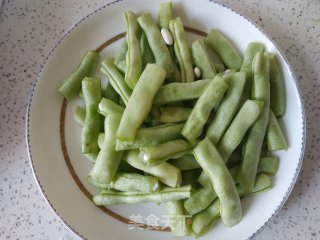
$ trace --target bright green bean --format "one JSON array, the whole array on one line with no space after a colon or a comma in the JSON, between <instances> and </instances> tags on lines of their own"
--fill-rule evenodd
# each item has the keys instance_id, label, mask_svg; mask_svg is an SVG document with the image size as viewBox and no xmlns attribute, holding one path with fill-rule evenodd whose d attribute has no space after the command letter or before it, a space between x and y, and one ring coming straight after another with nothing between
<instances>
[{"instance_id":1,"label":"bright green bean","mask_svg":"<svg viewBox=\"0 0 320 240\"><path fill-rule=\"evenodd\" d=\"M200 136L204 126L208 119L211 112L213 108L219 104L224 94L228 90L228 86L222 78L218 74L210 83L204 91L196 103L182 131L182 135L191 142L194 143L199 136Z\"/></svg>"},{"instance_id":2,"label":"bright green bean","mask_svg":"<svg viewBox=\"0 0 320 240\"><path fill-rule=\"evenodd\" d=\"M160 123L173 123L185 121L187 120L192 110L191 108L173 107L161 107L160 110L161 114L159 119Z\"/></svg>"},{"instance_id":3,"label":"bright green bean","mask_svg":"<svg viewBox=\"0 0 320 240\"><path fill-rule=\"evenodd\" d=\"M279 164L279 159L276 157L261 157L259 161L258 168L258 173L264 173L272 175L275 175L278 170Z\"/></svg>"},{"instance_id":4,"label":"bright green bean","mask_svg":"<svg viewBox=\"0 0 320 240\"><path fill-rule=\"evenodd\" d=\"M150 47L153 53L154 59L155 57L155 62L165 70L166 74L166 78L170 78L174 71L174 69L171 57L168 49L162 37L159 29L157 25L150 14L148 13L141 15L138 19L138 23L145 33Z\"/></svg>"},{"instance_id":5,"label":"bright green bean","mask_svg":"<svg viewBox=\"0 0 320 240\"><path fill-rule=\"evenodd\" d=\"M80 64L78 65L76 69L69 77L65 79L63 83L60 87L59 90L68 101L69 101L78 95L81 89L82 84L82 80L86 77L89 77L95 70L100 60L100 54L95 51L87 51L82 59Z\"/></svg>"},{"instance_id":6,"label":"bright green bean","mask_svg":"<svg viewBox=\"0 0 320 240\"><path fill-rule=\"evenodd\" d=\"M117 142L116 146L116 150L126 150L138 148L143 147L148 147L155 146L161 143L180 138L182 137L181 132L184 125L184 123L181 123L177 124L165 124L149 128L141 128L138 130L134 140L132 142L118 141Z\"/></svg>"},{"instance_id":7,"label":"bright green bean","mask_svg":"<svg viewBox=\"0 0 320 240\"><path fill-rule=\"evenodd\" d=\"M236 148L240 143L252 124L257 120L263 109L263 102L259 101L251 100L247 100L239 111L222 137L217 146L218 150L226 163L231 154Z\"/></svg>"},{"instance_id":8,"label":"bright green bean","mask_svg":"<svg viewBox=\"0 0 320 240\"><path fill-rule=\"evenodd\" d=\"M148 166L154 166L164 162L170 159L173 159L181 157L192 150L194 145L185 140L181 139L175 139L177 140L173 140L151 147L143 147L139 148L141 160Z\"/></svg>"},{"instance_id":9,"label":"bright green bean","mask_svg":"<svg viewBox=\"0 0 320 240\"><path fill-rule=\"evenodd\" d=\"M102 98L98 106L98 112L104 116L108 116L110 114L122 114L124 110L125 109L121 106L117 104L112 101L105 98Z\"/></svg>"},{"instance_id":10,"label":"bright green bean","mask_svg":"<svg viewBox=\"0 0 320 240\"><path fill-rule=\"evenodd\" d=\"M181 81L182 82L193 82L194 80L194 75L190 50L187 44L185 37L184 27L182 23L180 18L176 18L176 19L171 20L169 24L170 31L174 40L174 50L180 67Z\"/></svg>"},{"instance_id":11,"label":"bright green bean","mask_svg":"<svg viewBox=\"0 0 320 240\"><path fill-rule=\"evenodd\" d=\"M136 15L131 11L125 11L124 13L124 17L127 29L127 33L126 35L128 47L128 50L126 55L126 59L127 69L125 75L125 81L129 88L132 89L134 88L138 81L142 71L142 54L139 41L141 35L141 31L138 24Z\"/></svg>"},{"instance_id":12,"label":"bright green bean","mask_svg":"<svg viewBox=\"0 0 320 240\"><path fill-rule=\"evenodd\" d=\"M114 62L118 69L124 74L126 73L127 67L126 60L126 56L128 49L128 45L126 37L125 37L120 47L120 49L116 58Z\"/></svg>"},{"instance_id":13,"label":"bright green bean","mask_svg":"<svg viewBox=\"0 0 320 240\"><path fill-rule=\"evenodd\" d=\"M206 42L209 48L211 48L214 52L218 54L218 55L227 67L230 69L240 70L243 60L239 53L227 38L221 34L218 30L214 29L209 32L209 33L206 39Z\"/></svg>"},{"instance_id":14,"label":"bright green bean","mask_svg":"<svg viewBox=\"0 0 320 240\"><path fill-rule=\"evenodd\" d=\"M174 188L181 185L181 173L179 169L170 164L166 162L163 163L153 167L148 167L144 164L141 161L139 155L139 150L131 150L124 153L124 160L132 166L143 171L148 173L156 177L162 182L167 185Z\"/></svg>"},{"instance_id":15,"label":"bright green bean","mask_svg":"<svg viewBox=\"0 0 320 240\"><path fill-rule=\"evenodd\" d=\"M100 129L100 116L97 111L98 105L101 99L101 82L99 78L86 78L82 82L82 86L84 98L86 103L86 111L85 120L83 125L81 138L82 144L82 153L94 153L99 150L97 142L98 137Z\"/></svg>"},{"instance_id":16,"label":"bright green bean","mask_svg":"<svg viewBox=\"0 0 320 240\"><path fill-rule=\"evenodd\" d=\"M220 200L216 198L215 202L214 200L209 207L193 216L192 217L192 226L193 234L194 232L196 238L198 238L202 236L211 229L213 225L220 216ZM268 176L264 174L259 174L256 179L256 180L254 188L251 192L246 194L252 194L266 190L270 188L271 184L270 180ZM239 191L239 194L243 194L242 190L237 185L237 191Z\"/></svg>"},{"instance_id":17,"label":"bright green bean","mask_svg":"<svg viewBox=\"0 0 320 240\"><path fill-rule=\"evenodd\" d=\"M254 123L249 132L245 143L244 144L242 154L242 159L238 175L238 181L243 189L251 190L254 186L255 178L256 177L260 154L267 127L269 115L270 94L269 71L269 67L268 60L262 53L258 52L255 56L253 62L253 79L252 98L264 102L264 106L262 111L259 117L255 123Z\"/></svg>"},{"instance_id":18,"label":"bright green bean","mask_svg":"<svg viewBox=\"0 0 320 240\"><path fill-rule=\"evenodd\" d=\"M177 167L181 170L183 171L186 170L190 170L197 169L201 168L197 161L196 160L193 155L189 154L188 154L176 159L173 159L169 162L173 165Z\"/></svg>"},{"instance_id":19,"label":"bright green bean","mask_svg":"<svg viewBox=\"0 0 320 240\"><path fill-rule=\"evenodd\" d=\"M74 120L81 126L83 126L85 119L86 111L85 107L82 107L78 105L75 110L74 115Z\"/></svg>"},{"instance_id":20,"label":"bright green bean","mask_svg":"<svg viewBox=\"0 0 320 240\"><path fill-rule=\"evenodd\" d=\"M108 83L105 89L104 93L104 97L114 102L114 103L118 103L119 101L119 96L118 94L114 89L110 83Z\"/></svg>"},{"instance_id":21,"label":"bright green bean","mask_svg":"<svg viewBox=\"0 0 320 240\"><path fill-rule=\"evenodd\" d=\"M241 72L231 74L231 79L227 81L225 80L228 83L229 87L228 91L226 95L223 99L213 118L213 119L208 128L206 135L214 144L218 143L220 139L229 125L237 111L241 100L246 80L246 74Z\"/></svg>"},{"instance_id":22,"label":"bright green bean","mask_svg":"<svg viewBox=\"0 0 320 240\"><path fill-rule=\"evenodd\" d=\"M268 149L271 151L282 150L287 150L288 147L285 139L280 126L277 119L274 114L272 110L270 108L269 113L269 117L268 124L266 132L267 141L268 145Z\"/></svg>"},{"instance_id":23,"label":"bright green bean","mask_svg":"<svg viewBox=\"0 0 320 240\"><path fill-rule=\"evenodd\" d=\"M213 189L211 183L211 186L207 188L205 187L191 191L191 197L184 201L184 207L190 215L193 215L207 208L217 196L217 195Z\"/></svg>"},{"instance_id":24,"label":"bright green bean","mask_svg":"<svg viewBox=\"0 0 320 240\"><path fill-rule=\"evenodd\" d=\"M103 184L110 183L113 179L116 173L123 155L123 151L115 151L116 137L116 132L118 128L121 118L121 114L109 114L105 119L105 125L104 123L105 131L105 135L103 144L101 149L98 155L94 166L89 175L96 183Z\"/></svg>"},{"instance_id":25,"label":"bright green bean","mask_svg":"<svg viewBox=\"0 0 320 240\"><path fill-rule=\"evenodd\" d=\"M188 83L170 83L162 86L159 90L154 100L153 104L161 105L170 103L174 103L183 101L196 99L200 97L204 90L207 86L212 80L211 79L207 79L205 80L199 80L194 82Z\"/></svg>"},{"instance_id":26,"label":"bright green bean","mask_svg":"<svg viewBox=\"0 0 320 240\"><path fill-rule=\"evenodd\" d=\"M86 178L87 181L94 186L96 186L105 189L114 189L119 191L140 192L150 193L155 192L159 189L159 183L157 178L150 176L146 176L134 173L127 173L117 172L111 183L105 183L103 184L95 182L90 176Z\"/></svg>"},{"instance_id":27,"label":"bright green bean","mask_svg":"<svg viewBox=\"0 0 320 240\"><path fill-rule=\"evenodd\" d=\"M144 121L148 115L151 109L154 97L159 89L163 83L165 79L166 73L162 68L155 64L148 64L140 77L138 82L134 89L123 114L117 134L117 139L121 141L133 141L136 135L138 129Z\"/></svg>"},{"instance_id":28,"label":"bright green bean","mask_svg":"<svg viewBox=\"0 0 320 240\"><path fill-rule=\"evenodd\" d=\"M169 217L169 224L171 231L171 233L175 236L185 236L192 235L191 226L188 220L188 216L185 214L181 200L176 200L178 201L172 201L166 202L166 212Z\"/></svg>"},{"instance_id":29,"label":"bright green bean","mask_svg":"<svg viewBox=\"0 0 320 240\"><path fill-rule=\"evenodd\" d=\"M114 59L113 58L109 58L102 62L102 66L100 69L100 71L107 75L110 83L114 89L120 96L124 103L127 104L129 99L132 92L130 88L126 85L125 81L122 75L117 68L114 63Z\"/></svg>"},{"instance_id":30,"label":"bright green bean","mask_svg":"<svg viewBox=\"0 0 320 240\"><path fill-rule=\"evenodd\" d=\"M152 193L130 192L102 191L100 194L93 197L93 200L96 205L101 205L106 206L104 205L127 204L133 204L151 202L159 203L184 199L190 197L190 190L191 190L190 186L182 186L184 187L172 188L164 188L158 192Z\"/></svg>"},{"instance_id":31,"label":"bright green bean","mask_svg":"<svg viewBox=\"0 0 320 240\"><path fill-rule=\"evenodd\" d=\"M276 117L281 117L284 115L285 111L286 100L285 91L285 87L284 80L280 65L279 64L276 55L272 53L266 52L265 55L269 60L270 88L270 106Z\"/></svg>"},{"instance_id":32,"label":"bright green bean","mask_svg":"<svg viewBox=\"0 0 320 240\"><path fill-rule=\"evenodd\" d=\"M233 226L241 220L242 214L240 199L237 192L235 185L231 176L223 160L215 147L208 138L203 139L193 151L195 157L199 164L209 176L212 182L213 188L217 195L220 201L221 205L221 210L220 210L223 223L229 227Z\"/></svg>"},{"instance_id":33,"label":"bright green bean","mask_svg":"<svg viewBox=\"0 0 320 240\"><path fill-rule=\"evenodd\" d=\"M140 40L140 44L142 53L142 56L143 70L147 64L150 63L155 63L155 60L151 49L149 45L148 41L144 32L142 32Z\"/></svg>"},{"instance_id":34,"label":"bright green bean","mask_svg":"<svg viewBox=\"0 0 320 240\"><path fill-rule=\"evenodd\" d=\"M197 40L192 43L191 48L192 57L195 64L200 70L201 72L201 78L204 79L212 79L216 75L216 71L214 66L205 47L205 45L204 40Z\"/></svg>"},{"instance_id":35,"label":"bright green bean","mask_svg":"<svg viewBox=\"0 0 320 240\"><path fill-rule=\"evenodd\" d=\"M160 28L164 28L169 29L169 23L173 18L172 2L170 0L169 2L165 2L160 4L159 11L159 15L158 20Z\"/></svg>"}]
</instances>

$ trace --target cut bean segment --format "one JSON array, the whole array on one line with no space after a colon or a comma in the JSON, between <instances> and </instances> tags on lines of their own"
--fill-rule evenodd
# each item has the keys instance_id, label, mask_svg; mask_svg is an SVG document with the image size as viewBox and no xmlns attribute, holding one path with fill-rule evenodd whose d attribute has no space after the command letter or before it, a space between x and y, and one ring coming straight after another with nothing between
<instances>
[{"instance_id":1,"label":"cut bean segment","mask_svg":"<svg viewBox=\"0 0 320 240\"><path fill-rule=\"evenodd\" d=\"M142 53L142 57L143 69L145 68L148 63L155 63L155 60L151 49L149 45L148 41L144 32L142 32L140 42L141 49Z\"/></svg>"},{"instance_id":2,"label":"cut bean segment","mask_svg":"<svg viewBox=\"0 0 320 240\"><path fill-rule=\"evenodd\" d=\"M206 135L214 144L218 143L218 142L226 130L237 111L240 104L242 98L242 94L245 86L246 78L246 73L239 72L231 75L230 80L224 80L228 83L229 87L228 91L225 97L224 97L209 126Z\"/></svg>"},{"instance_id":3,"label":"cut bean segment","mask_svg":"<svg viewBox=\"0 0 320 240\"><path fill-rule=\"evenodd\" d=\"M129 99L132 92L130 88L126 85L125 81L122 75L117 68L114 63L114 59L113 58L109 58L102 62L101 72L102 72L108 76L110 83L114 89L120 96L124 103L127 104Z\"/></svg>"},{"instance_id":4,"label":"cut bean segment","mask_svg":"<svg viewBox=\"0 0 320 240\"><path fill-rule=\"evenodd\" d=\"M276 55L272 53L266 52L265 55L268 59L269 60L270 88L270 107L276 117L281 117L284 115L286 102L285 87L284 80L282 71L278 61Z\"/></svg>"},{"instance_id":5,"label":"cut bean segment","mask_svg":"<svg viewBox=\"0 0 320 240\"><path fill-rule=\"evenodd\" d=\"M126 63L126 57L128 49L128 45L126 36L121 44L120 49L116 58L114 62L118 69L124 74L126 73L127 66Z\"/></svg>"},{"instance_id":6,"label":"cut bean segment","mask_svg":"<svg viewBox=\"0 0 320 240\"><path fill-rule=\"evenodd\" d=\"M275 175L278 170L279 166L279 159L276 157L261 157L259 161L258 168L258 173L264 173L272 175Z\"/></svg>"},{"instance_id":7,"label":"cut bean segment","mask_svg":"<svg viewBox=\"0 0 320 240\"><path fill-rule=\"evenodd\" d=\"M87 181L94 186L99 187L105 189L114 189L119 191L140 192L151 193L155 192L159 190L159 183L158 179L152 176L146 176L135 173L128 173L118 172L110 183L100 184L102 183L96 182L90 176L86 178Z\"/></svg>"},{"instance_id":8,"label":"cut bean segment","mask_svg":"<svg viewBox=\"0 0 320 240\"><path fill-rule=\"evenodd\" d=\"M211 184L211 186L207 188L205 187L191 191L191 195L184 203L184 207L190 215L193 215L207 208L217 197L217 195L213 189Z\"/></svg>"},{"instance_id":9,"label":"cut bean segment","mask_svg":"<svg viewBox=\"0 0 320 240\"><path fill-rule=\"evenodd\" d=\"M170 83L165 85L160 88L154 100L153 104L162 105L166 104L179 102L196 99L200 97L204 90L207 86L212 80L211 79L208 79L204 80L199 80L194 82L188 83Z\"/></svg>"},{"instance_id":10,"label":"cut bean segment","mask_svg":"<svg viewBox=\"0 0 320 240\"><path fill-rule=\"evenodd\" d=\"M205 46L204 40L197 40L192 43L191 48L192 57L195 64L199 69L201 74L202 79L212 79L216 75L216 71L214 66L210 58ZM196 76L198 79L200 76L199 77Z\"/></svg>"},{"instance_id":11,"label":"cut bean segment","mask_svg":"<svg viewBox=\"0 0 320 240\"><path fill-rule=\"evenodd\" d=\"M172 36L174 40L174 49L180 68L180 74L181 82L192 82L194 81L194 77L192 60L190 50L187 44L185 37L184 27L182 23L180 18L177 18L170 21L169 26Z\"/></svg>"},{"instance_id":12,"label":"cut bean segment","mask_svg":"<svg viewBox=\"0 0 320 240\"><path fill-rule=\"evenodd\" d=\"M270 109L269 113L269 117L266 135L267 139L268 148L270 151L283 150L287 150L288 147L285 139L277 119L274 114L272 110Z\"/></svg>"},{"instance_id":13,"label":"cut bean segment","mask_svg":"<svg viewBox=\"0 0 320 240\"><path fill-rule=\"evenodd\" d=\"M128 48L126 55L126 62L127 68L125 74L125 81L130 89L134 88L141 74L142 70L142 54L139 41L141 35L141 31L138 24L136 15L131 11L128 11L124 12L124 17L127 29L127 33L126 36L127 40Z\"/></svg>"},{"instance_id":14,"label":"cut bean segment","mask_svg":"<svg viewBox=\"0 0 320 240\"><path fill-rule=\"evenodd\" d=\"M206 42L209 48L211 48L214 52L218 54L221 59L224 63L229 69L240 70L241 66L242 66L243 60L239 53L227 38L221 34L218 30L214 29L209 32L209 33L206 39Z\"/></svg>"},{"instance_id":15,"label":"cut bean segment","mask_svg":"<svg viewBox=\"0 0 320 240\"><path fill-rule=\"evenodd\" d=\"M99 148L98 147L97 141L100 129L100 116L97 111L98 105L101 99L101 82L99 78L85 78L82 82L82 86L84 98L86 103L86 109L85 120L83 125L81 137L82 145L82 153L93 153L98 152Z\"/></svg>"},{"instance_id":16,"label":"cut bean segment","mask_svg":"<svg viewBox=\"0 0 320 240\"><path fill-rule=\"evenodd\" d=\"M160 4L159 11L159 18L158 20L160 28L164 28L169 29L169 23L173 18L172 2L170 0L169 2L165 2Z\"/></svg>"},{"instance_id":17,"label":"cut bean segment","mask_svg":"<svg viewBox=\"0 0 320 240\"><path fill-rule=\"evenodd\" d=\"M148 115L151 109L154 97L165 79L166 73L162 68L155 64L148 64L140 77L138 82L134 89L126 107L117 133L117 139L121 141L133 141L135 137L137 131Z\"/></svg>"},{"instance_id":18,"label":"cut bean segment","mask_svg":"<svg viewBox=\"0 0 320 240\"><path fill-rule=\"evenodd\" d=\"M121 106L117 104L112 101L105 98L102 98L98 106L98 112L104 116L108 116L110 114L122 114L124 110L125 109Z\"/></svg>"},{"instance_id":19,"label":"cut bean segment","mask_svg":"<svg viewBox=\"0 0 320 240\"><path fill-rule=\"evenodd\" d=\"M104 190L100 194L93 197L93 200L96 205L102 206L119 204L133 204L151 202L159 203L184 199L190 197L190 193L191 187L189 186L185 186L177 188L171 188L167 187L162 189L158 192L152 193L130 192L117 192L109 190L110 191Z\"/></svg>"},{"instance_id":20,"label":"cut bean segment","mask_svg":"<svg viewBox=\"0 0 320 240\"><path fill-rule=\"evenodd\" d=\"M104 96L105 98L110 100L114 102L114 103L118 103L119 101L119 96L118 94L114 89L110 83L108 83L106 87L104 92Z\"/></svg>"},{"instance_id":21,"label":"cut bean segment","mask_svg":"<svg viewBox=\"0 0 320 240\"><path fill-rule=\"evenodd\" d=\"M94 181L100 184L105 184L110 183L113 179L116 173L123 155L123 151L115 151L116 138L116 134L121 118L121 114L110 114L105 118L105 122L104 126L105 130L105 135L103 144L95 162L94 166L89 175Z\"/></svg>"},{"instance_id":22,"label":"cut bean segment","mask_svg":"<svg viewBox=\"0 0 320 240\"><path fill-rule=\"evenodd\" d=\"M255 178L257 174L257 170L262 146L266 131L269 116L270 94L269 71L269 63L267 58L262 53L258 52L255 56L253 62L253 79L252 98L264 102L264 106L262 111L259 117L255 123L254 123L249 132L246 140L243 147L242 156L242 160L240 165L238 177L238 181L243 189L250 190L254 187Z\"/></svg>"},{"instance_id":23,"label":"cut bean segment","mask_svg":"<svg viewBox=\"0 0 320 240\"><path fill-rule=\"evenodd\" d=\"M139 150L129 150L131 151L127 151L124 155L124 160L132 166L156 177L162 182L167 185L174 188L181 185L181 173L179 169L170 164L166 162L163 163L153 167L148 167L144 164L142 162L139 155Z\"/></svg>"},{"instance_id":24,"label":"cut bean segment","mask_svg":"<svg viewBox=\"0 0 320 240\"><path fill-rule=\"evenodd\" d=\"M59 90L68 101L69 101L78 95L81 89L82 84L82 80L86 77L90 77L90 76L95 70L100 60L100 56L98 52L94 51L90 51L86 52L80 63L77 67L76 69L69 77L65 79L63 83L60 87Z\"/></svg>"},{"instance_id":25,"label":"cut bean segment","mask_svg":"<svg viewBox=\"0 0 320 240\"><path fill-rule=\"evenodd\" d=\"M240 199L236 189L236 187L230 174L223 160L215 147L208 138L203 139L193 151L195 157L199 164L209 176L212 182L213 188L217 195L220 201L221 206L220 211L223 223L229 227L233 226L239 222L242 217L242 213Z\"/></svg>"},{"instance_id":26,"label":"cut bean segment","mask_svg":"<svg viewBox=\"0 0 320 240\"><path fill-rule=\"evenodd\" d=\"M139 147L141 160L148 166L154 166L164 162L170 159L173 159L181 157L192 150L193 149L193 145L187 141L182 139L175 139L177 140L172 140L155 146L153 147L144 147L140 148Z\"/></svg>"},{"instance_id":27,"label":"cut bean segment","mask_svg":"<svg viewBox=\"0 0 320 240\"><path fill-rule=\"evenodd\" d=\"M181 132L184 125L184 123L181 123L177 124L165 124L149 128L141 128L138 130L134 140L130 142L121 141L117 141L116 148L116 150L126 150L138 148L143 147L148 147L155 146L161 143L180 138L182 137Z\"/></svg>"},{"instance_id":28,"label":"cut bean segment","mask_svg":"<svg viewBox=\"0 0 320 240\"><path fill-rule=\"evenodd\" d=\"M178 201L170 201L166 203L166 210L167 214L169 217L169 224L171 231L171 233L175 236L185 236L192 235L191 226L189 223L188 218L184 211L182 201L180 200L176 200Z\"/></svg>"},{"instance_id":29,"label":"cut bean segment","mask_svg":"<svg viewBox=\"0 0 320 240\"><path fill-rule=\"evenodd\" d=\"M170 160L170 163L175 166L179 168L179 169L183 171L188 170L198 169L201 168L200 166L192 154L187 154L179 158Z\"/></svg>"},{"instance_id":30,"label":"cut bean segment","mask_svg":"<svg viewBox=\"0 0 320 240\"><path fill-rule=\"evenodd\" d=\"M232 153L240 143L248 130L253 123L257 120L262 111L264 106L263 102L252 100L247 100L237 114L224 134L219 142L217 147L219 152L224 160L226 162Z\"/></svg>"},{"instance_id":31,"label":"cut bean segment","mask_svg":"<svg viewBox=\"0 0 320 240\"><path fill-rule=\"evenodd\" d=\"M213 108L219 104L224 94L228 90L228 86L223 79L218 74L210 83L204 91L196 103L182 131L182 135L191 142L195 143L196 139L200 136L204 126L208 119L211 112Z\"/></svg>"},{"instance_id":32,"label":"cut bean segment","mask_svg":"<svg viewBox=\"0 0 320 240\"><path fill-rule=\"evenodd\" d=\"M150 14L148 13L142 15L138 18L138 22L140 26L143 30L146 36L151 49L155 58L155 62L165 70L166 74L166 78L170 78L172 75L174 71L174 69L170 54L168 49L162 37L159 29L157 25Z\"/></svg>"}]
</instances>

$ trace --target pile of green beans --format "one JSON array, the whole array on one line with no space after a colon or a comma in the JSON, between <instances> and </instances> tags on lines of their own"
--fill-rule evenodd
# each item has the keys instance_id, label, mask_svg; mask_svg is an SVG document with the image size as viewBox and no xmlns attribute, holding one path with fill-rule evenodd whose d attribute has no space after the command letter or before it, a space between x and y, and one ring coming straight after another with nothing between
<instances>
[{"instance_id":1,"label":"pile of green beans","mask_svg":"<svg viewBox=\"0 0 320 240\"><path fill-rule=\"evenodd\" d=\"M272 151L287 150L288 146L280 117L285 114L285 86L280 66L275 53L266 52L264 44L257 42L249 43L243 55L226 35L215 29L209 31L208 36L189 42L181 19L173 14L172 2L160 3L158 22L148 12L140 15L129 10L124 12L126 35L119 49L117 56L109 56L100 63L100 70L107 78L101 79L94 76L101 56L95 51L87 51L76 70L65 79L59 90L68 101L81 95L84 104L75 107L74 118L81 128L81 151L94 164L86 179L92 185L100 189L100 193L93 197L93 202L97 205L130 204L153 202L158 204L165 202L172 234L176 236L202 236L211 229L216 221L220 218L226 227L232 227L242 220L241 198L272 188L271 179L278 170L281 160L272 155Z\"/></svg>"}]
</instances>

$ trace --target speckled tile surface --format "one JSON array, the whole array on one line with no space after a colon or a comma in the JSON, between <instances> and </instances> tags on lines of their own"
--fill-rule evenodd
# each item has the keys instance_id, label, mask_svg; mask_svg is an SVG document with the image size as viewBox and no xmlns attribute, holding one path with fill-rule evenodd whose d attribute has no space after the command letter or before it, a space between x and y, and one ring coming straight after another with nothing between
<instances>
[{"instance_id":1,"label":"speckled tile surface","mask_svg":"<svg viewBox=\"0 0 320 240\"><path fill-rule=\"evenodd\" d=\"M29 164L25 140L25 117L29 95L41 65L55 44L70 27L84 16L108 2L100 0L46 1L26 0L4 0L4 4L0 14L0 239L78 239L55 215L44 201L33 177ZM251 18L266 30L285 53L296 74L302 91L306 109L307 119L307 142L304 162L298 182L286 204L276 217L257 235L255 239L320 239L320 164L319 160L320 136L319 124L320 110L320 0L271 0L267 1L251 0L226 0L225 2Z\"/></svg>"}]
</instances>

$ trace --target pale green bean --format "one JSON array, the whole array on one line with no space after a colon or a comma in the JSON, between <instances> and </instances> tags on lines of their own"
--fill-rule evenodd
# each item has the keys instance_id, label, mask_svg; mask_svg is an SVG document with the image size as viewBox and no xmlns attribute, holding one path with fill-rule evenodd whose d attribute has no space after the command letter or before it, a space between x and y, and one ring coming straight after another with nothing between
<instances>
[{"instance_id":1,"label":"pale green bean","mask_svg":"<svg viewBox=\"0 0 320 240\"><path fill-rule=\"evenodd\" d=\"M128 50L128 46L126 36L121 44L120 49L116 58L114 62L118 69L124 74L126 73L127 66L126 63L126 55Z\"/></svg>"},{"instance_id":2,"label":"pale green bean","mask_svg":"<svg viewBox=\"0 0 320 240\"><path fill-rule=\"evenodd\" d=\"M187 215L185 214L181 200L176 200L178 201L170 201L166 202L166 212L169 217L169 224L171 231L171 233L175 236L185 236L192 235L191 226L188 220L189 220Z\"/></svg>"},{"instance_id":3,"label":"pale green bean","mask_svg":"<svg viewBox=\"0 0 320 240\"><path fill-rule=\"evenodd\" d=\"M110 114L122 114L124 110L125 109L121 106L108 99L104 98L102 98L98 106L98 109L97 109L99 113L105 116L108 116Z\"/></svg>"},{"instance_id":4,"label":"pale green bean","mask_svg":"<svg viewBox=\"0 0 320 240\"><path fill-rule=\"evenodd\" d=\"M268 148L270 151L283 150L287 150L288 147L280 126L277 119L274 114L272 110L270 108L269 113L269 117L268 124L266 132L266 136L267 140Z\"/></svg>"},{"instance_id":5,"label":"pale green bean","mask_svg":"<svg viewBox=\"0 0 320 240\"><path fill-rule=\"evenodd\" d=\"M197 161L196 160L193 155L189 154L187 154L179 158L170 160L170 163L175 166L179 168L179 169L183 171L186 170L190 170L197 169L201 168Z\"/></svg>"},{"instance_id":6,"label":"pale green bean","mask_svg":"<svg viewBox=\"0 0 320 240\"><path fill-rule=\"evenodd\" d=\"M160 123L175 123L185 121L187 120L192 110L191 108L175 107L161 107L160 110L161 114L159 119Z\"/></svg>"}]
</instances>

